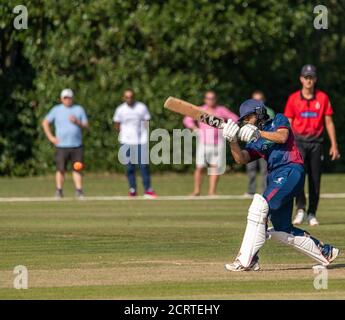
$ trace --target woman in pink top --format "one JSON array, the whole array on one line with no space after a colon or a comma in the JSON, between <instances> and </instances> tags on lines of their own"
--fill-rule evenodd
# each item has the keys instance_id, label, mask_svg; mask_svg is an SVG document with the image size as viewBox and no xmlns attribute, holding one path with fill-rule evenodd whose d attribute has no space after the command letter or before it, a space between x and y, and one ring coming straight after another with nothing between
<instances>
[{"instance_id":1,"label":"woman in pink top","mask_svg":"<svg viewBox=\"0 0 345 320\"><path fill-rule=\"evenodd\" d=\"M208 166L210 167L209 187L208 192L209 195L215 195L219 175L217 171L222 164L225 164L225 158L226 158L224 141L221 134L219 134L219 129L211 127L201 122L197 122L189 117L185 117L183 121L184 125L189 129L198 131L197 151L196 158L196 169L194 175L194 190L192 194L194 196L200 195L201 184L202 182L203 169ZM218 106L215 91L206 91L204 98L204 105L200 107L209 113L213 114L218 117L225 119L223 120L231 119L234 121L238 121L238 116L223 106Z\"/></svg>"}]
</instances>

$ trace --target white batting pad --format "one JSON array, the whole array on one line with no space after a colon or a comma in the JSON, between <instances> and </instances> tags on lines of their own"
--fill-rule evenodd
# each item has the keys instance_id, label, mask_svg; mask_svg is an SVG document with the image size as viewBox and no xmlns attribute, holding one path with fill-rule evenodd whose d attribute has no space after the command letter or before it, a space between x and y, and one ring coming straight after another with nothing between
<instances>
[{"instance_id":1,"label":"white batting pad","mask_svg":"<svg viewBox=\"0 0 345 320\"><path fill-rule=\"evenodd\" d=\"M266 236L266 225L267 217L269 209L267 201L260 194L255 194L251 205L248 211L247 221L247 225L242 243L239 254L236 259L240 261L241 265L246 268L250 266L252 259L265 242Z\"/></svg>"},{"instance_id":2,"label":"white batting pad","mask_svg":"<svg viewBox=\"0 0 345 320\"><path fill-rule=\"evenodd\" d=\"M319 248L316 244L307 234L303 236L295 236L291 234L285 232L279 231L275 231L274 228L269 228L267 231L269 237L276 241L289 245L293 246L297 250L303 253L325 266L329 265L329 262L322 254Z\"/></svg>"}]
</instances>

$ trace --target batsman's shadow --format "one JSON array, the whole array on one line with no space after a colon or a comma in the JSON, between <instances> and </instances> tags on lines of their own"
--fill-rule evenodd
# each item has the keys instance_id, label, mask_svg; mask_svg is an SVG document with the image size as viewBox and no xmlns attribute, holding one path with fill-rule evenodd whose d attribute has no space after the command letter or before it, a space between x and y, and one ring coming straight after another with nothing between
<instances>
[{"instance_id":1,"label":"batsman's shadow","mask_svg":"<svg viewBox=\"0 0 345 320\"><path fill-rule=\"evenodd\" d=\"M286 271L309 270L313 268L310 266L286 266L288 267L274 268L265 268L264 271ZM339 264L334 264L327 266L327 269L331 270L332 269L340 269L345 268L345 263L337 263Z\"/></svg>"},{"instance_id":2,"label":"batsman's shadow","mask_svg":"<svg viewBox=\"0 0 345 320\"><path fill-rule=\"evenodd\" d=\"M340 263L338 264L333 264L327 267L327 269L338 269L345 268L345 263Z\"/></svg>"},{"instance_id":3,"label":"batsman's shadow","mask_svg":"<svg viewBox=\"0 0 345 320\"><path fill-rule=\"evenodd\" d=\"M311 268L312 267L304 266L285 266L287 267L271 268L264 268L263 271L289 271L306 270L310 270Z\"/></svg>"}]
</instances>

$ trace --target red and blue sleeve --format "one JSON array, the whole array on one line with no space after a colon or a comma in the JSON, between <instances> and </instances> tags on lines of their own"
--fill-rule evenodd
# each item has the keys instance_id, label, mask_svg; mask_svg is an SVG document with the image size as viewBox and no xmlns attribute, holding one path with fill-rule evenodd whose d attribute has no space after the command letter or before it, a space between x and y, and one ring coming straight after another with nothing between
<instances>
[{"instance_id":1,"label":"red and blue sleeve","mask_svg":"<svg viewBox=\"0 0 345 320\"><path fill-rule=\"evenodd\" d=\"M274 120L275 127L278 129L284 128L289 129L290 129L290 123L287 117L280 113L278 114L277 114Z\"/></svg>"}]
</instances>

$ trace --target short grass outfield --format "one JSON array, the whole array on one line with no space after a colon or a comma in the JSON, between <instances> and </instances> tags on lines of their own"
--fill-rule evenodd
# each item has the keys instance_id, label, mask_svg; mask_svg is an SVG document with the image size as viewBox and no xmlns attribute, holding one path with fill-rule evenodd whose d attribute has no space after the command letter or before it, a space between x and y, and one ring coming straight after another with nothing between
<instances>
[{"instance_id":1,"label":"short grass outfield","mask_svg":"<svg viewBox=\"0 0 345 320\"><path fill-rule=\"evenodd\" d=\"M250 199L224 200L226 199L204 199L198 200L170 200L160 201L150 200L82 201L74 200L68 201L0 202L0 299L345 299L345 256L342 252L331 268L327 269L327 289L317 290L313 285L321 282L312 268L315 262L290 248L268 240L260 253L261 272L232 273L225 271L224 264L233 260L241 243ZM345 198L333 199L321 199L318 214L321 226L312 228L306 225L302 226L321 240L331 243L345 251ZM0 198L19 197L50 197L54 195L54 180L52 176L28 178L0 178ZM86 196L100 196L127 195L126 179L121 175L87 174L85 178ZM188 174L153 175L153 184L158 195L188 195L191 191L193 176ZM246 177L241 174L228 174L220 178L219 191L221 195L245 193ZM345 182L345 175L323 175L322 193L343 193ZM13 289L13 282L16 276L12 270L19 265L27 266L29 277L27 290ZM73 197L73 188L69 177L64 195Z\"/></svg>"}]
</instances>

